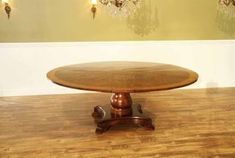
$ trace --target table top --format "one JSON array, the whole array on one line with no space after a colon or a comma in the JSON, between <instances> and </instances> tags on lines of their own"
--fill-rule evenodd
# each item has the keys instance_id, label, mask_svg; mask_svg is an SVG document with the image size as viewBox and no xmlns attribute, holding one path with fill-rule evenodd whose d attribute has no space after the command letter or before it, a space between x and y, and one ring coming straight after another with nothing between
<instances>
[{"instance_id":1,"label":"table top","mask_svg":"<svg viewBox=\"0 0 235 158\"><path fill-rule=\"evenodd\" d=\"M67 87L78 89L97 91L106 92L124 92L128 93L139 92L146 92L151 91L166 90L185 86L193 83L197 81L198 77L197 73L194 72L188 69L173 65L159 63L139 62L117 61L113 61L111 62L99 62L87 63L72 65L65 66L57 68L49 72L47 75L50 80L57 84Z\"/></svg>"}]
</instances>

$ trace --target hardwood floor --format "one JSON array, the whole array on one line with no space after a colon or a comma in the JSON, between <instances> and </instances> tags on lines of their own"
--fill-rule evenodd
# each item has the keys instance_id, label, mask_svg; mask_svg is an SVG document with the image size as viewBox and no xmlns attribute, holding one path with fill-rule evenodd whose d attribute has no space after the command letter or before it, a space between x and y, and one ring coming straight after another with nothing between
<instances>
[{"instance_id":1,"label":"hardwood floor","mask_svg":"<svg viewBox=\"0 0 235 158\"><path fill-rule=\"evenodd\" d=\"M220 158L235 157L235 88L218 88L216 89L177 90L149 93L142 93L132 95L134 102L142 103L144 112L153 118L153 122L156 128L156 131L147 131L142 128L133 126L129 127L114 127L102 135L96 135L95 130L96 126L91 115L94 106L99 105L103 105L109 103L110 94L99 93L85 94L76 94L37 96L15 97L0 97L0 158L57 158L61 157L76 158L137 158L141 157L148 158L166 157L175 158Z\"/></svg>"}]
</instances>

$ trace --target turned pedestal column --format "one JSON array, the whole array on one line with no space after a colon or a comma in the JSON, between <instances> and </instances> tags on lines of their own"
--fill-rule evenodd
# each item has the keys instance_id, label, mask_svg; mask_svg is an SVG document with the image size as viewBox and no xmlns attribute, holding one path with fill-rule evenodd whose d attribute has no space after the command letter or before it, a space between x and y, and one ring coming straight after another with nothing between
<instances>
[{"instance_id":1,"label":"turned pedestal column","mask_svg":"<svg viewBox=\"0 0 235 158\"><path fill-rule=\"evenodd\" d=\"M100 106L96 106L92 115L94 117L96 124L97 122L96 134L100 134L106 131L111 127L120 124L135 124L139 126L145 127L145 128L150 130L154 130L155 128L152 124L152 119L144 115L141 108L141 105L137 104L132 104L132 99L130 95L130 93L115 93L111 96L110 101L110 107L106 108L104 108Z\"/></svg>"}]
</instances>

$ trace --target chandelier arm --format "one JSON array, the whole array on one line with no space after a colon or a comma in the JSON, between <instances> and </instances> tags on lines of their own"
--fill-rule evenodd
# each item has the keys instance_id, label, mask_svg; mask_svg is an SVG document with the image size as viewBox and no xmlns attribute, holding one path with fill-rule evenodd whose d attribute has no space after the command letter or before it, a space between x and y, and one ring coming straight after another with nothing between
<instances>
[{"instance_id":1,"label":"chandelier arm","mask_svg":"<svg viewBox=\"0 0 235 158\"><path fill-rule=\"evenodd\" d=\"M235 7L235 0L232 0L232 3Z\"/></svg>"},{"instance_id":2,"label":"chandelier arm","mask_svg":"<svg viewBox=\"0 0 235 158\"><path fill-rule=\"evenodd\" d=\"M134 4L135 6L139 1L140 0L136 0L131 2Z\"/></svg>"},{"instance_id":3,"label":"chandelier arm","mask_svg":"<svg viewBox=\"0 0 235 158\"><path fill-rule=\"evenodd\" d=\"M97 1L102 5L108 7L106 8L111 8L113 10L113 14L117 14L116 15L122 12L122 14L125 14L125 16L129 16L130 12L135 10L136 6L137 8L137 3L140 3L138 2L142 0L95 0L93 1ZM93 14L93 16L95 12L93 8L91 8L91 10Z\"/></svg>"},{"instance_id":4,"label":"chandelier arm","mask_svg":"<svg viewBox=\"0 0 235 158\"><path fill-rule=\"evenodd\" d=\"M103 0L99 0L100 3L104 5L108 5L109 1L108 0L104 1Z\"/></svg>"},{"instance_id":5,"label":"chandelier arm","mask_svg":"<svg viewBox=\"0 0 235 158\"><path fill-rule=\"evenodd\" d=\"M227 6L229 6L231 2L230 0L223 0L223 3Z\"/></svg>"}]
</instances>

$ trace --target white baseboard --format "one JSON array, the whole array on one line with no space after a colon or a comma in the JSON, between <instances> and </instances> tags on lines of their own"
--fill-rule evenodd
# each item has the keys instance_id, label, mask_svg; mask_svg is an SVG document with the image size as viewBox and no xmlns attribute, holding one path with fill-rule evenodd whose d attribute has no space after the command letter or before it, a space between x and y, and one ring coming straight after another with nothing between
<instances>
[{"instance_id":1,"label":"white baseboard","mask_svg":"<svg viewBox=\"0 0 235 158\"><path fill-rule=\"evenodd\" d=\"M75 90L73 89L61 89L57 88L59 89L22 89L0 90L0 96L25 96L38 95L42 95L59 94L67 94L82 93L86 93L90 91Z\"/></svg>"},{"instance_id":2,"label":"white baseboard","mask_svg":"<svg viewBox=\"0 0 235 158\"><path fill-rule=\"evenodd\" d=\"M60 88L56 88L40 89L15 89L1 90L0 88L0 97L9 96L23 96L40 95L45 95L62 94L68 94L85 93L94 93L94 91L77 90L75 89L65 88L61 87L63 88L58 87ZM208 88L218 88L217 86L209 85L206 87L204 87L193 85L189 86L180 88L183 89L191 89ZM228 85L227 85L221 87L232 87Z\"/></svg>"}]
</instances>

